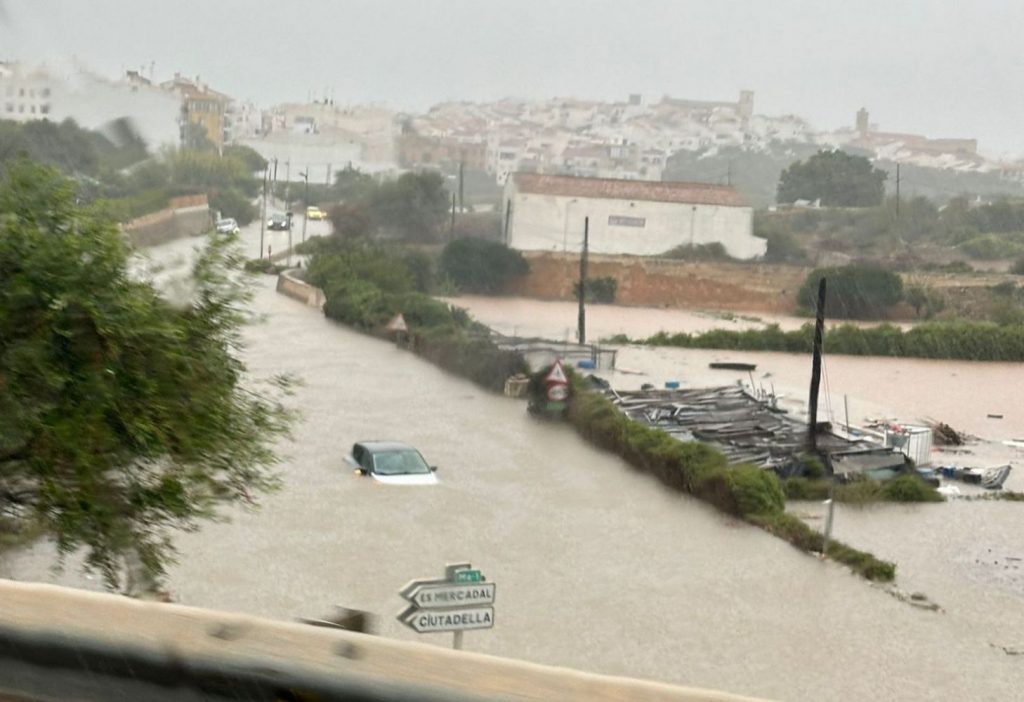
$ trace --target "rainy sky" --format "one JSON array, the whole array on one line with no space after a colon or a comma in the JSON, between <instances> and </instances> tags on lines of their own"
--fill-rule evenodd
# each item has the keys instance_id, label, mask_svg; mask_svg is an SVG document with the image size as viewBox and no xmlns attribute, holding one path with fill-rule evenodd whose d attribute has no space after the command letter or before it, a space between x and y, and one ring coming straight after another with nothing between
<instances>
[{"instance_id":1,"label":"rainy sky","mask_svg":"<svg viewBox=\"0 0 1024 702\"><path fill-rule=\"evenodd\" d=\"M231 95L264 105L332 95L337 103L382 102L399 109L422 109L445 99L489 100L507 96L618 99L637 92L652 102L664 94L701 99L734 100L740 88L755 90L755 111L768 114L797 113L822 130L852 124L856 110L865 105L881 130L918 132L935 137L976 137L985 155L1024 156L1024 91L1020 90L1024 59L1019 33L1024 23L1024 3L990 0L969 2L940 0L771 0L505 0L88 0L0 0L0 59L36 62L73 56L112 78L126 68L154 67L158 81L179 70Z\"/></svg>"}]
</instances>

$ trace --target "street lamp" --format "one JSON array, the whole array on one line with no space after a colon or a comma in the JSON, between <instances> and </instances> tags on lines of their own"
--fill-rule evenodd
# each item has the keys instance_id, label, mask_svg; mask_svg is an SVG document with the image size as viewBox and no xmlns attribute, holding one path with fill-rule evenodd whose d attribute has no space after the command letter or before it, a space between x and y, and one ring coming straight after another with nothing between
<instances>
[{"instance_id":1,"label":"street lamp","mask_svg":"<svg viewBox=\"0 0 1024 702\"><path fill-rule=\"evenodd\" d=\"M306 239L306 229L308 218L308 210L309 206L308 199L308 165L306 170L299 173L299 174L304 180L304 190L303 203L306 208L303 219L302 242L304 243Z\"/></svg>"}]
</instances>

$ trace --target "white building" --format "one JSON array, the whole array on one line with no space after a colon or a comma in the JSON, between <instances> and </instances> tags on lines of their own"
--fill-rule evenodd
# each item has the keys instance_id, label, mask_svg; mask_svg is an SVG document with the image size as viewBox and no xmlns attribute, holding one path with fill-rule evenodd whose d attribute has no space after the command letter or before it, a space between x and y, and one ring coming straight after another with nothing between
<instances>
[{"instance_id":1,"label":"white building","mask_svg":"<svg viewBox=\"0 0 1024 702\"><path fill-rule=\"evenodd\" d=\"M504 230L507 245L517 250L577 253L582 249L585 216L589 218L589 251L599 254L660 255L678 246L721 243L729 255L738 259L750 259L763 256L766 250L766 240L752 236L752 210L733 187L700 183L639 181L520 173L515 173L506 181L504 200Z\"/></svg>"},{"instance_id":2,"label":"white building","mask_svg":"<svg viewBox=\"0 0 1024 702\"><path fill-rule=\"evenodd\" d=\"M67 68L29 67L15 63L0 63L0 118L14 121L47 120L58 123L70 118L83 128L101 130L115 120L126 117L151 150L179 144L181 103L178 98L142 81L109 81L78 66Z\"/></svg>"}]
</instances>

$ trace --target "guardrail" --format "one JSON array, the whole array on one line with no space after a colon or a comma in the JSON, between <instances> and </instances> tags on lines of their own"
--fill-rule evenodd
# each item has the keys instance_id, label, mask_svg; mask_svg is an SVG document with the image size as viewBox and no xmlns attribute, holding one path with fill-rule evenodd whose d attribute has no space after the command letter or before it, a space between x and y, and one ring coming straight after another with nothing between
<instances>
[{"instance_id":1,"label":"guardrail","mask_svg":"<svg viewBox=\"0 0 1024 702\"><path fill-rule=\"evenodd\" d=\"M170 604L144 602L118 596L43 585L0 581L0 699L153 700L239 699L254 700L351 700L359 702L522 699L607 702L642 700L646 702L739 702L750 699L662 684L592 674L332 629Z\"/></svg>"}]
</instances>

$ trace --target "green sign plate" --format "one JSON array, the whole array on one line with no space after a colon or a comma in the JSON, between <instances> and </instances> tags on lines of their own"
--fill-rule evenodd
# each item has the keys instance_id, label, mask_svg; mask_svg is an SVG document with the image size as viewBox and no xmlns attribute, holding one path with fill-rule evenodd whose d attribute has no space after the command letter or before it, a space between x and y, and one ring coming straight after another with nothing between
<instances>
[{"instance_id":1,"label":"green sign plate","mask_svg":"<svg viewBox=\"0 0 1024 702\"><path fill-rule=\"evenodd\" d=\"M454 582L459 583L473 583L482 581L482 575L480 570L462 570L454 572Z\"/></svg>"}]
</instances>

